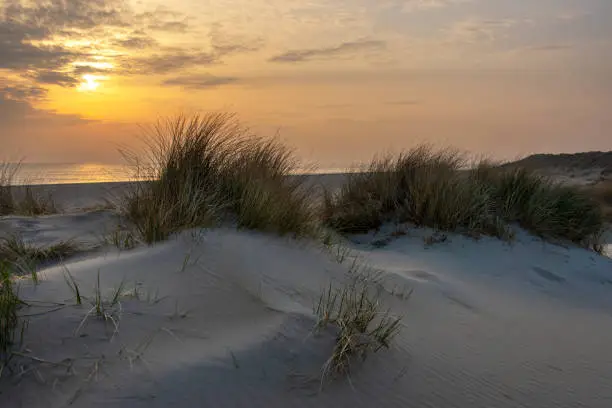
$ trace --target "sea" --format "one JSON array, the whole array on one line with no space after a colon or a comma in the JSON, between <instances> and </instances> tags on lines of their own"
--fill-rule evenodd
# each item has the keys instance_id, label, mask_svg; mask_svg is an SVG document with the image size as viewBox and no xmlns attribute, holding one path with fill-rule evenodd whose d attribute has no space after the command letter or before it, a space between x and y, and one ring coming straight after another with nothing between
<instances>
[{"instance_id":1,"label":"sea","mask_svg":"<svg viewBox=\"0 0 612 408\"><path fill-rule=\"evenodd\" d=\"M135 180L135 173L133 168L127 165L117 164L83 163L84 164L72 163L55 163L51 164L47 163L23 163L19 165L19 170L14 177L13 184L17 185L21 184L38 185L63 184L99 183L114 182L122 182ZM345 169L333 168L316 169L308 168L308 170L298 170L295 174L333 174L345 172Z\"/></svg>"}]
</instances>

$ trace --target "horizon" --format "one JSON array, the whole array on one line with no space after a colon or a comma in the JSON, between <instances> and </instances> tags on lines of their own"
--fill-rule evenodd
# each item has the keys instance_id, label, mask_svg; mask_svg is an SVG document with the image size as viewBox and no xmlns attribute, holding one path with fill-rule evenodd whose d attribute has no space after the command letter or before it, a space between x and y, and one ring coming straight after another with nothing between
<instances>
[{"instance_id":1,"label":"horizon","mask_svg":"<svg viewBox=\"0 0 612 408\"><path fill-rule=\"evenodd\" d=\"M101 0L86 3L78 0L5 0L0 8L0 137L5 158L23 157L32 164L123 164L118 146L138 147L143 125L181 113L233 111L257 135L277 137L294 149L301 160L325 168L346 168L382 153L397 152L424 143L451 147L500 160L511 160L537 153L568 153L612 150L608 137L612 122L608 114L612 99L612 29L606 16L612 15L610 0L544 0L536 2L505 0L316 0L305 2L298 0L229 0L194 5L186 0L161 1Z\"/></svg>"}]
</instances>

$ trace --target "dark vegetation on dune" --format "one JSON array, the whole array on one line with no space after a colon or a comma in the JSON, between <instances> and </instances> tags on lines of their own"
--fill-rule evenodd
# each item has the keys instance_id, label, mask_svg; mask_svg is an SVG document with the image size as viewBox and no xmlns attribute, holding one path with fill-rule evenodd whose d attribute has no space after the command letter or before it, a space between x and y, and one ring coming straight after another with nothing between
<instances>
[{"instance_id":1,"label":"dark vegetation on dune","mask_svg":"<svg viewBox=\"0 0 612 408\"><path fill-rule=\"evenodd\" d=\"M582 190L586 194L590 196L594 200L601 205L603 213L605 218L608 222L612 223L612 180L605 180L594 184L583 187Z\"/></svg>"},{"instance_id":2,"label":"dark vegetation on dune","mask_svg":"<svg viewBox=\"0 0 612 408\"><path fill-rule=\"evenodd\" d=\"M128 219L134 224L141 239L149 244L165 239L171 234L185 228L209 226L224 220L234 221L239 228L258 230L286 235L303 236L312 234L315 220L308 192L299 179L288 177L295 168L296 162L290 150L276 140L255 137L242 128L232 115L222 114L214 114L204 116L182 117L157 124L146 138L148 148L144 156L132 153L126 156L137 170L138 178L148 180L143 183L137 183L125 199L124 212Z\"/></svg>"},{"instance_id":3,"label":"dark vegetation on dune","mask_svg":"<svg viewBox=\"0 0 612 408\"><path fill-rule=\"evenodd\" d=\"M39 216L57 213L58 211L52 196L43 196L36 193L30 185L16 186L14 184L15 177L19 171L20 167L20 163L0 163L0 216L7 215Z\"/></svg>"},{"instance_id":4,"label":"dark vegetation on dune","mask_svg":"<svg viewBox=\"0 0 612 408\"><path fill-rule=\"evenodd\" d=\"M425 145L391 158L375 159L363 172L350 174L346 183L337 194L326 194L323 215L325 224L343 233L361 233L378 228L385 222L411 223L443 230L456 231L474 235L483 234L507 238L512 236L511 224L517 224L535 234L546 238L568 240L583 246L597 250L601 249L599 240L604 227L604 219L600 205L578 188L563 186L523 168L508 169L485 162L470 167L462 154L452 150L435 150Z\"/></svg>"},{"instance_id":5,"label":"dark vegetation on dune","mask_svg":"<svg viewBox=\"0 0 612 408\"><path fill-rule=\"evenodd\" d=\"M204 116L182 117L157 124L147 136L147 153L127 155L145 183L137 183L125 200L124 213L135 227L141 240L149 244L162 240L182 229L231 221L241 228L298 236L311 236L323 226L344 233L361 233L376 229L386 222L408 223L449 231L457 231L474 236L490 235L509 240L513 235L512 225L518 225L542 238L565 240L600 251L600 239L605 221L601 203L580 188L564 186L525 168L502 166L483 161L471 166L464 154L448 149L436 150L428 146L420 146L394 157L375 159L361 173L351 173L338 192L325 192L322 205L316 206L301 178L289 177L296 168L296 161L290 150L278 141L256 137L240 126L232 114L210 114ZM605 193L600 200L606 201Z\"/></svg>"},{"instance_id":6,"label":"dark vegetation on dune","mask_svg":"<svg viewBox=\"0 0 612 408\"><path fill-rule=\"evenodd\" d=\"M8 352L14 341L15 330L18 325L18 317L17 312L21 302L18 297L14 282L12 278L10 267L6 261L0 259L0 368L4 368L4 362L8 357Z\"/></svg>"},{"instance_id":7,"label":"dark vegetation on dune","mask_svg":"<svg viewBox=\"0 0 612 408\"><path fill-rule=\"evenodd\" d=\"M533 170L546 170L552 168L562 168L574 170L580 170L601 169L603 175L612 175L612 151L606 152L595 151L591 152L586 152L567 154L537 154L526 157L517 161L505 164L505 167L526 168Z\"/></svg>"}]
</instances>

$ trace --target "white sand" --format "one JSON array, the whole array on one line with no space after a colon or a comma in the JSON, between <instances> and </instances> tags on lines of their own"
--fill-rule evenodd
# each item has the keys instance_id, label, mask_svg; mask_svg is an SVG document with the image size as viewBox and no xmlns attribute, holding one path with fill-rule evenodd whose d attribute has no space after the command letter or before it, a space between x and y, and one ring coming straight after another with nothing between
<instances>
[{"instance_id":1,"label":"white sand","mask_svg":"<svg viewBox=\"0 0 612 408\"><path fill-rule=\"evenodd\" d=\"M112 309L116 325L91 316L80 326L91 305L74 306L74 296L65 281L63 265L44 269L38 286L23 280L20 295L34 306L21 310L30 320L23 347L25 355L57 363L53 366L16 356L10 364L22 370L0 380L0 407L171 407L445 407L470 408L519 407L612 407L612 260L578 248L564 248L521 234L512 246L490 238L477 241L453 235L445 242L426 248L422 239L432 231L411 229L408 236L396 238L379 249L369 244L388 235L356 237L349 245L353 256L363 257L383 272L383 302L403 318L404 327L391 350L376 354L353 369L350 380L340 380L320 390L319 371L332 349L333 333L313 336L312 305L328 283L345 281L348 259L343 266L315 245L251 233L220 229L201 232L187 232L165 244L120 253L106 247L66 263L85 296L91 296L99 273L102 292L108 297L123 280L126 286L119 304ZM94 244L97 231L111 230L117 220L108 210L30 219L12 217L0 220L0 228L18 227L29 240L44 243L75 237ZM411 288L415 291L408 301L399 296ZM139 299L128 296L136 289Z\"/></svg>"}]
</instances>

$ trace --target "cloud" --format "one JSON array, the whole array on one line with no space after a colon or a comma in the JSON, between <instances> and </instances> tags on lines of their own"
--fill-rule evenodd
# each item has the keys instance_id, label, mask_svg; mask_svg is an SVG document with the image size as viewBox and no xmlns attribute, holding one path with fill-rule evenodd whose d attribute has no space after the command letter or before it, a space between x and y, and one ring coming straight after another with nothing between
<instances>
[{"instance_id":1,"label":"cloud","mask_svg":"<svg viewBox=\"0 0 612 408\"><path fill-rule=\"evenodd\" d=\"M78 56L79 54L58 45L34 45L31 41L35 39L40 40L44 39L48 33L45 28L24 25L8 20L0 20L0 68L15 70L20 70L32 68L52 69L56 69L64 65Z\"/></svg>"},{"instance_id":2,"label":"cloud","mask_svg":"<svg viewBox=\"0 0 612 408\"><path fill-rule=\"evenodd\" d=\"M129 49L138 49L151 48L157 46L158 44L157 40L147 35L142 31L138 31L129 34L124 37L120 38L114 40L112 44L122 48Z\"/></svg>"},{"instance_id":3,"label":"cloud","mask_svg":"<svg viewBox=\"0 0 612 408\"><path fill-rule=\"evenodd\" d=\"M123 0L93 0L89 1L75 0L53 0L30 2L15 0L4 7L4 20L17 23L23 26L32 28L47 33L69 28L90 29L99 26L124 26L128 25L124 16L128 4Z\"/></svg>"},{"instance_id":4,"label":"cloud","mask_svg":"<svg viewBox=\"0 0 612 408\"><path fill-rule=\"evenodd\" d=\"M461 4L470 3L474 0L403 0L402 11L408 13L423 10L438 9L450 6Z\"/></svg>"},{"instance_id":5,"label":"cloud","mask_svg":"<svg viewBox=\"0 0 612 408\"><path fill-rule=\"evenodd\" d=\"M163 52L143 57L130 58L125 61L126 73L149 74L164 74L190 67L199 66L211 65L218 62L218 57L214 54L197 50L187 50L179 48L166 48Z\"/></svg>"},{"instance_id":6,"label":"cloud","mask_svg":"<svg viewBox=\"0 0 612 408\"><path fill-rule=\"evenodd\" d=\"M263 39L259 38L247 38L243 36L230 35L225 31L220 23L217 23L212 25L209 31L209 36L212 49L215 54L219 56L224 56L239 53L245 53L257 51L263 47L264 43Z\"/></svg>"},{"instance_id":7,"label":"cloud","mask_svg":"<svg viewBox=\"0 0 612 408\"><path fill-rule=\"evenodd\" d=\"M26 74L26 77L33 79L36 83L43 84L48 84L57 85L65 87L76 86L80 81L73 75L68 73L56 71L49 70L47 71L36 71L30 74Z\"/></svg>"},{"instance_id":8,"label":"cloud","mask_svg":"<svg viewBox=\"0 0 612 408\"><path fill-rule=\"evenodd\" d=\"M35 108L33 103L44 99L47 92L44 88L19 84L14 84L4 85L0 84L0 121L3 131L9 128L21 128L24 126L32 126L40 124L69 125L80 123L91 122L77 115L70 115L58 114L54 112Z\"/></svg>"},{"instance_id":9,"label":"cloud","mask_svg":"<svg viewBox=\"0 0 612 408\"><path fill-rule=\"evenodd\" d=\"M208 35L209 42L202 47L162 47L155 37L157 31L185 33L189 28L189 16L164 7L136 14L127 0L47 0L41 1L13 0L5 6L0 6L0 69L6 69L38 84L45 85L76 86L83 74L103 71L106 75L118 74L138 75L165 74L195 67L220 63L221 57L258 50L263 44L262 40L229 35L221 30L220 24L213 24ZM107 69L102 70L95 64L103 56L108 64ZM131 50L146 50L135 54Z\"/></svg>"},{"instance_id":10,"label":"cloud","mask_svg":"<svg viewBox=\"0 0 612 408\"><path fill-rule=\"evenodd\" d=\"M13 85L0 84L0 94L3 98L12 100L21 101L26 101L39 100L44 99L47 93L47 90L41 87L35 86L31 86L20 84L11 84Z\"/></svg>"},{"instance_id":11,"label":"cloud","mask_svg":"<svg viewBox=\"0 0 612 408\"><path fill-rule=\"evenodd\" d=\"M205 89L212 88L237 82L239 78L231 77L219 77L209 74L195 74L193 75L181 76L174 78L168 79L162 82L163 85L172 86L181 86L185 88L198 89Z\"/></svg>"},{"instance_id":12,"label":"cloud","mask_svg":"<svg viewBox=\"0 0 612 408\"><path fill-rule=\"evenodd\" d=\"M410 106L417 105L421 104L421 101L417 100L396 100L392 101L388 101L384 102L385 105L396 106Z\"/></svg>"},{"instance_id":13,"label":"cloud","mask_svg":"<svg viewBox=\"0 0 612 408\"><path fill-rule=\"evenodd\" d=\"M512 19L469 19L454 23L447 31L450 42L467 43L471 44L485 42L491 42L499 38L500 34L512 27L516 26L519 22Z\"/></svg>"},{"instance_id":14,"label":"cloud","mask_svg":"<svg viewBox=\"0 0 612 408\"><path fill-rule=\"evenodd\" d=\"M337 46L318 48L297 50L293 50L271 57L268 61L283 63L289 63L304 62L319 59L332 59L365 51L374 50L381 50L385 48L387 44L383 41L373 40L362 40L364 41L344 42Z\"/></svg>"},{"instance_id":15,"label":"cloud","mask_svg":"<svg viewBox=\"0 0 612 408\"><path fill-rule=\"evenodd\" d=\"M166 22L159 22L147 25L147 27L152 30L162 31L175 32L186 32L188 28L187 22L183 21L168 21Z\"/></svg>"},{"instance_id":16,"label":"cloud","mask_svg":"<svg viewBox=\"0 0 612 408\"><path fill-rule=\"evenodd\" d=\"M133 23L137 25L139 24L151 30L171 32L185 32L189 29L188 18L181 13L163 7L159 7L154 11L134 15L133 19Z\"/></svg>"},{"instance_id":17,"label":"cloud","mask_svg":"<svg viewBox=\"0 0 612 408\"><path fill-rule=\"evenodd\" d=\"M82 57L87 52L68 48L55 39L56 35L68 33L78 30L87 30L102 26L121 26L125 25L121 17L121 6L124 2L117 0L97 0L85 2L78 0L52 0L32 3L16 0L5 5L0 12L0 68L19 72L40 70L40 74L36 73L32 77L41 79L41 83L47 83L50 78L48 71L59 71L74 61Z\"/></svg>"},{"instance_id":18,"label":"cloud","mask_svg":"<svg viewBox=\"0 0 612 408\"><path fill-rule=\"evenodd\" d=\"M571 50L573 47L572 45L564 44L545 44L543 45L538 45L530 46L525 48L526 51L543 52L551 52Z\"/></svg>"}]
</instances>

